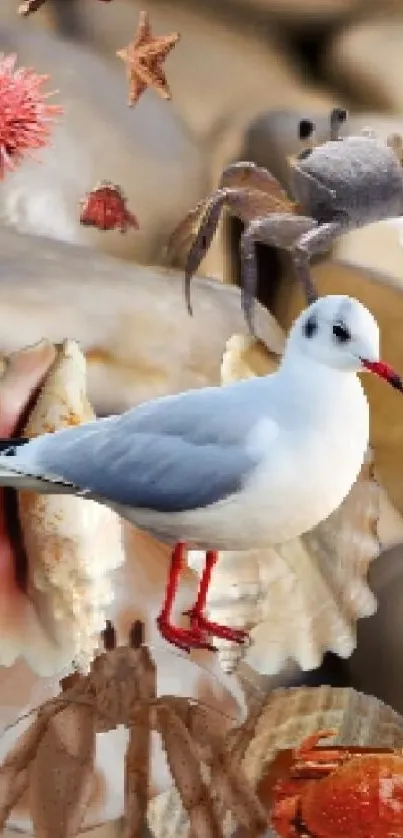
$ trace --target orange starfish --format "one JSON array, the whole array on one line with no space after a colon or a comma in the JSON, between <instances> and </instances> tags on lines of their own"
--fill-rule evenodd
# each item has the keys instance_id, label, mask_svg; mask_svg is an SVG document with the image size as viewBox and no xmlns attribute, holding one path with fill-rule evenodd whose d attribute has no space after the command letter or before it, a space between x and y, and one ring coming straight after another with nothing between
<instances>
[{"instance_id":1,"label":"orange starfish","mask_svg":"<svg viewBox=\"0 0 403 838\"><path fill-rule=\"evenodd\" d=\"M162 65L168 55L179 39L179 33L173 33L162 36L152 37L148 13L143 10L140 14L138 28L134 41L125 48L115 53L126 63L129 88L129 106L133 106L145 91L147 87L152 87L163 99L171 99L171 94Z\"/></svg>"}]
</instances>

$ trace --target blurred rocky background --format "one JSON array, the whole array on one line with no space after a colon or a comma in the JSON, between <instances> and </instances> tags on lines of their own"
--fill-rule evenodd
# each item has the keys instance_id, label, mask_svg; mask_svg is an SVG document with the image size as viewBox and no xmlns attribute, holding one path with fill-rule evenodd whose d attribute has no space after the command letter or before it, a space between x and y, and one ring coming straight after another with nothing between
<instances>
[{"instance_id":1,"label":"blurred rocky background","mask_svg":"<svg viewBox=\"0 0 403 838\"><path fill-rule=\"evenodd\" d=\"M142 4L136 0L51 0L26 20L17 16L18 0L0 0L0 51L17 53L19 63L51 75L50 85L66 112L55 132L53 146L8 176L1 185L0 216L2 254L0 265L0 351L10 351L45 336L58 341L67 333L84 343L90 367L90 396L101 414L165 392L219 380L220 352L229 336L244 329L236 293L228 285L239 284L238 246L241 223L225 216L200 273L224 284L217 293L212 289L194 293L195 318L190 323L182 307L178 275L172 281L164 266L164 248L170 234L185 213L217 186L222 169L233 160L251 160L268 167L287 187L288 157L298 150L297 123L302 116L315 120L319 139L328 136L329 109L337 103L350 111L347 134L368 125L382 136L403 130L403 0L148 0ZM329 655L320 671L307 675L291 674L291 682L349 684L379 695L403 713L403 456L403 405L400 395L387 392L371 380L368 390L373 410L373 443L379 475L391 502L382 531L386 551L374 565L372 585L382 604L377 617L360 622L358 652L346 663ZM320 292L352 293L370 307L381 325L384 357L403 373L403 221L395 220L352 233L337 244L329 259L313 268ZM181 32L181 40L165 64L173 99L166 103L149 90L133 110L128 108L124 65L115 54L134 37L141 8L149 12L154 33ZM103 233L79 226L79 199L102 178L120 184L140 222L140 231ZM259 246L259 298L285 329L303 302L286 259L267 247ZM54 239L31 248L27 234ZM83 258L74 244L88 249Z\"/></svg>"}]
</instances>

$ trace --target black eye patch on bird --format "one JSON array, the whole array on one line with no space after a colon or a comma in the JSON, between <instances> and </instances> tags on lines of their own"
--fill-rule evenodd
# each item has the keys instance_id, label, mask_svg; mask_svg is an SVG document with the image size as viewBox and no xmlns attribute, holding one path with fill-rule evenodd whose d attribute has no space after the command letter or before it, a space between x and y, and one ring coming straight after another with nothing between
<instances>
[{"instance_id":1,"label":"black eye patch on bird","mask_svg":"<svg viewBox=\"0 0 403 838\"><path fill-rule=\"evenodd\" d=\"M303 328L304 334L307 338L311 338L317 332L318 328L318 324L317 317L313 314L307 318L304 324Z\"/></svg>"},{"instance_id":2,"label":"black eye patch on bird","mask_svg":"<svg viewBox=\"0 0 403 838\"><path fill-rule=\"evenodd\" d=\"M351 334L349 330L343 322L339 321L333 325L332 330L333 335L336 339L338 343L345 343L351 340Z\"/></svg>"}]
</instances>

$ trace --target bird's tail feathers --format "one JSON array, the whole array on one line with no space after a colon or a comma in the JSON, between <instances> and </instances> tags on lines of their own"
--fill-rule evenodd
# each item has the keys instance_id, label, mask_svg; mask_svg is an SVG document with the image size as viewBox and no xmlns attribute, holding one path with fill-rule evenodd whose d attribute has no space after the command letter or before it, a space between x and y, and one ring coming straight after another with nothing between
<instances>
[{"instance_id":1,"label":"bird's tail feathers","mask_svg":"<svg viewBox=\"0 0 403 838\"><path fill-rule=\"evenodd\" d=\"M41 494L78 494L77 488L57 477L31 474L27 473L23 465L16 462L17 458L3 453L0 457L0 488L5 487L13 488L18 491L24 490L37 492Z\"/></svg>"}]
</instances>

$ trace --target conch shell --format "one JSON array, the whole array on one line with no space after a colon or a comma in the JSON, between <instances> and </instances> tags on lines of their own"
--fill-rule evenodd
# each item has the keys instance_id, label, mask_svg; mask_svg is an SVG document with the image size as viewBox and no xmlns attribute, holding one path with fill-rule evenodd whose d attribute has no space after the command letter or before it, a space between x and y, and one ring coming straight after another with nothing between
<instances>
[{"instance_id":1,"label":"conch shell","mask_svg":"<svg viewBox=\"0 0 403 838\"><path fill-rule=\"evenodd\" d=\"M305 671L319 666L325 652L331 651L344 658L349 657L356 645L356 621L375 612L377 603L366 581L369 565L380 551L377 530L381 490L374 477L372 454L368 451L368 458L356 483L340 508L311 532L277 547L247 552L234 551L222 553L213 574L208 603L209 616L213 620L236 627L250 629L252 644L249 649L223 640L215 640L222 667L228 672L235 671L241 659L261 674L273 675L279 672L288 659L293 659ZM234 335L227 343L221 366L222 384L275 370L278 364L278 356L267 349L264 344L254 338ZM189 557L189 565L198 570L201 556L194 550Z\"/></svg>"},{"instance_id":2,"label":"conch shell","mask_svg":"<svg viewBox=\"0 0 403 838\"><path fill-rule=\"evenodd\" d=\"M58 495L42 495L26 491L17 493L18 519L27 565L23 592L19 591L19 611L14 600L9 598L21 619L13 618L13 631L5 623L0 650L0 664L10 665L21 655L39 675L52 675L73 663L83 670L87 668L99 643L99 633L105 624L105 613L113 597L111 571L123 563L124 557L120 519L109 509L87 499ZM86 366L84 356L75 342L68 340L56 347L46 341L42 342L40 352L51 353L51 362L33 403L26 408L28 416L20 426L20 435L31 437L95 419L95 415L86 397ZM37 346L24 351L34 357ZM10 398L6 399L0 383L4 404L10 404ZM15 376L9 381L15 388Z\"/></svg>"}]
</instances>

